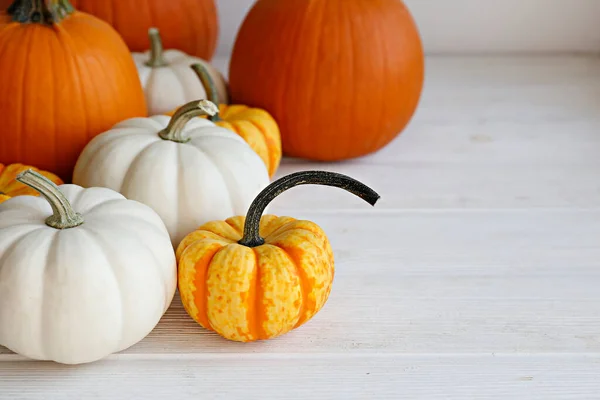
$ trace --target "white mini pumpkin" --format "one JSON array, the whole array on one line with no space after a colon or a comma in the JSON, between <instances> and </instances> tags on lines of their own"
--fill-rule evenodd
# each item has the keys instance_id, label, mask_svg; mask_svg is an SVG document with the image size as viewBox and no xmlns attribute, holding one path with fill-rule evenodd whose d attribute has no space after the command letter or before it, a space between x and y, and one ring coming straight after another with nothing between
<instances>
[{"instance_id":1,"label":"white mini pumpkin","mask_svg":"<svg viewBox=\"0 0 600 400\"><path fill-rule=\"evenodd\" d=\"M136 64L141 83L144 89L149 115L163 114L171 111L184 104L196 99L206 98L206 91L194 71L190 69L191 65L198 63L205 67L214 81L218 92L219 99L224 103L228 103L227 85L221 73L205 60L190 56L178 50L172 49L164 51L158 28L149 28L150 50L144 53L131 53Z\"/></svg>"},{"instance_id":2,"label":"white mini pumpkin","mask_svg":"<svg viewBox=\"0 0 600 400\"><path fill-rule=\"evenodd\" d=\"M104 188L84 188L74 185L57 186L41 175L29 169L16 178L40 192L43 196L17 196L0 204L0 344L28 358L71 364L92 362L129 347L141 340L154 328L172 301L176 287L176 261L166 228L160 218L150 207L124 198L120 193Z\"/></svg>"},{"instance_id":3,"label":"white mini pumpkin","mask_svg":"<svg viewBox=\"0 0 600 400\"><path fill-rule=\"evenodd\" d=\"M205 119L195 116L214 115L219 111L215 104L207 100L201 100L189 103L178 109L172 118L158 115L147 118L134 118L119 123L111 130L97 136L85 147L76 164L73 176L73 182L85 187L96 186L107 187L120 192L129 199L134 199L150 206L160 215L167 227L175 247L187 234L208 221L225 219L233 215L244 215L256 195L269 184L269 176L264 162L240 136Z\"/></svg>"}]
</instances>

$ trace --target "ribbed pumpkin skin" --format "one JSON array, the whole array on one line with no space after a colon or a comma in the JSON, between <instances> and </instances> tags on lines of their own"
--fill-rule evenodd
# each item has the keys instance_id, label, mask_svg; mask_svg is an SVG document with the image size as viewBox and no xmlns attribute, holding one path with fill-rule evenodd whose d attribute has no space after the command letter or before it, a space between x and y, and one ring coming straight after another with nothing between
<instances>
[{"instance_id":1,"label":"ribbed pumpkin skin","mask_svg":"<svg viewBox=\"0 0 600 400\"><path fill-rule=\"evenodd\" d=\"M424 79L424 57L419 33L408 10L400 0L258 0L247 16L238 33L231 60L229 73L231 102L262 108L271 113L280 126L284 155L326 161L348 159L372 153L383 147L398 135L410 121L419 101Z\"/></svg>"},{"instance_id":2,"label":"ribbed pumpkin skin","mask_svg":"<svg viewBox=\"0 0 600 400\"><path fill-rule=\"evenodd\" d=\"M76 11L59 23L51 26L34 23L24 24L12 22L0 27L0 113L2 120L0 127L0 161L7 163L18 162L35 165L41 169L53 171L66 181L70 180L73 168L82 149L95 136L122 120L147 114L144 95L131 54L118 34L108 24L90 15Z\"/></svg>"},{"instance_id":3,"label":"ribbed pumpkin skin","mask_svg":"<svg viewBox=\"0 0 600 400\"><path fill-rule=\"evenodd\" d=\"M0 163L0 204L12 197L26 195L39 196L39 193L33 189L21 183L16 180L17 175L26 170L31 169L41 174L56 184L59 185L63 184L62 180L54 174L46 171L42 171L35 167L19 164L4 165Z\"/></svg>"},{"instance_id":4,"label":"ribbed pumpkin skin","mask_svg":"<svg viewBox=\"0 0 600 400\"><path fill-rule=\"evenodd\" d=\"M273 177L281 161L282 151L281 139L278 125L271 115L262 109L252 108L242 105L226 105L222 104L219 106L221 121L216 122L217 125L233 131L240 135L261 158L267 167L270 177Z\"/></svg>"},{"instance_id":5,"label":"ribbed pumpkin skin","mask_svg":"<svg viewBox=\"0 0 600 400\"><path fill-rule=\"evenodd\" d=\"M216 125L230 130L236 133L243 138L256 153L260 156L268 170L270 178L274 176L280 164L282 153L281 139L278 125L271 115L262 109L252 108L242 105L235 105L219 104L219 114L220 120L214 122ZM166 115L172 116L175 111L166 113Z\"/></svg>"},{"instance_id":6,"label":"ribbed pumpkin skin","mask_svg":"<svg viewBox=\"0 0 600 400\"><path fill-rule=\"evenodd\" d=\"M160 30L163 43L165 49L177 49L194 56L207 60L211 60L216 47L219 29L217 10L214 0L72 0L73 5L80 10L94 15L108 22L120 33L132 52L142 52L148 50L148 28L155 27Z\"/></svg>"},{"instance_id":7,"label":"ribbed pumpkin skin","mask_svg":"<svg viewBox=\"0 0 600 400\"><path fill-rule=\"evenodd\" d=\"M283 334L303 324L311 318L323 307L329 296L334 275L334 260L329 241L320 227L312 222L265 214L260 221L260 233L267 243L253 248L236 244L241 239L245 217L234 217L224 221L215 221L204 225L184 238L177 250L179 289L184 307L193 319L207 329L215 331L225 338L236 341L246 342L272 338Z\"/></svg>"}]
</instances>

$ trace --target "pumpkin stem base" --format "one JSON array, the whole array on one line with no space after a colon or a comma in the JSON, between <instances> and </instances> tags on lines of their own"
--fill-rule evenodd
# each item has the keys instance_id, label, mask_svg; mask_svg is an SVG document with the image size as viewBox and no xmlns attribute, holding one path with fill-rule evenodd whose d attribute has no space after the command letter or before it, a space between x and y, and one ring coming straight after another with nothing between
<instances>
[{"instance_id":1,"label":"pumpkin stem base","mask_svg":"<svg viewBox=\"0 0 600 400\"><path fill-rule=\"evenodd\" d=\"M265 239L259 236L257 237L253 237L247 238L245 237L238 241L238 245L239 244L246 247L252 248L261 246L265 244Z\"/></svg>"},{"instance_id":2,"label":"pumpkin stem base","mask_svg":"<svg viewBox=\"0 0 600 400\"><path fill-rule=\"evenodd\" d=\"M179 143L184 143L190 140L189 138L184 136L183 133L185 126L192 118L203 116L213 116L218 113L218 107L213 103L207 100L200 100L198 101L193 101L182 106L174 113L167 127L158 133L159 137L164 140L168 140Z\"/></svg>"},{"instance_id":3,"label":"pumpkin stem base","mask_svg":"<svg viewBox=\"0 0 600 400\"><path fill-rule=\"evenodd\" d=\"M20 182L30 187L40 193L48 202L53 210L53 214L45 220L46 225L53 228L62 230L76 227L82 225L84 222L82 215L74 211L70 203L57 186L47 178L37 172L30 169L19 174L16 179Z\"/></svg>"},{"instance_id":4,"label":"pumpkin stem base","mask_svg":"<svg viewBox=\"0 0 600 400\"><path fill-rule=\"evenodd\" d=\"M8 7L7 12L11 17L12 21L22 23L36 23L50 25L58 23L74 11L74 9L68 0L61 0L49 2L47 5L46 0L16 0Z\"/></svg>"}]
</instances>

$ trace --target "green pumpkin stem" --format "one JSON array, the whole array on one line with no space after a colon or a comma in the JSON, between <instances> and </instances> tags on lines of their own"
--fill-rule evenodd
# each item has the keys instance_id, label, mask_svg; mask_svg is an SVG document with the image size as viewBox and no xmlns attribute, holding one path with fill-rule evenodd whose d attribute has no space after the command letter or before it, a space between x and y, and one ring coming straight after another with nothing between
<instances>
[{"instance_id":1,"label":"green pumpkin stem","mask_svg":"<svg viewBox=\"0 0 600 400\"><path fill-rule=\"evenodd\" d=\"M164 56L164 50L160 33L158 29L154 27L148 29L148 35L150 43L150 58L145 63L146 66L153 68L158 68L165 67L169 65Z\"/></svg>"},{"instance_id":2,"label":"green pumpkin stem","mask_svg":"<svg viewBox=\"0 0 600 400\"><path fill-rule=\"evenodd\" d=\"M241 245L249 247L256 247L266 243L259 233L261 217L268 204L272 201L279 195L289 189L298 185L311 184L331 186L343 189L361 198L371 205L374 206L380 197L375 191L362 183L354 179L344 175L332 172L320 171L304 171L291 174L283 177L273 182L264 189L255 199L250 206L246 216L243 237L238 243Z\"/></svg>"},{"instance_id":3,"label":"green pumpkin stem","mask_svg":"<svg viewBox=\"0 0 600 400\"><path fill-rule=\"evenodd\" d=\"M207 116L212 116L218 113L218 107L213 103L208 100L199 100L190 102L180 107L173 115L167 127L158 133L163 140L168 140L180 143L188 142L189 138L184 137L183 131L187 123L194 117Z\"/></svg>"},{"instance_id":4,"label":"green pumpkin stem","mask_svg":"<svg viewBox=\"0 0 600 400\"><path fill-rule=\"evenodd\" d=\"M26 23L37 23L49 25L55 24L60 22L75 10L68 0L15 0L9 7L7 11L13 22Z\"/></svg>"},{"instance_id":5,"label":"green pumpkin stem","mask_svg":"<svg viewBox=\"0 0 600 400\"><path fill-rule=\"evenodd\" d=\"M49 203L54 213L44 221L49 226L56 229L67 229L76 227L84 223L82 215L74 211L70 203L57 186L51 181L39 173L29 169L19 174L16 179L20 182L30 187L40 193Z\"/></svg>"},{"instance_id":6,"label":"green pumpkin stem","mask_svg":"<svg viewBox=\"0 0 600 400\"><path fill-rule=\"evenodd\" d=\"M192 70L196 73L206 93L207 99L219 106L220 101L217 88L215 83L210 74L206 66L200 63L196 63L191 65ZM219 114L217 114L208 118L213 122L217 122L221 120Z\"/></svg>"}]
</instances>

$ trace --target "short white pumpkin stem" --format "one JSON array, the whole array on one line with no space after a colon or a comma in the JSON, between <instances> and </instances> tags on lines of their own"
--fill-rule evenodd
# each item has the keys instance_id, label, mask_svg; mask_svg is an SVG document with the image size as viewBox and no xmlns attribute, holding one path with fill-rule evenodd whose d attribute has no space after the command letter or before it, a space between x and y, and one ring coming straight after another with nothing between
<instances>
[{"instance_id":1,"label":"short white pumpkin stem","mask_svg":"<svg viewBox=\"0 0 600 400\"><path fill-rule=\"evenodd\" d=\"M19 174L16 179L20 182L32 188L41 194L49 203L54 213L44 221L49 226L56 229L67 229L79 226L85 222L82 215L74 211L70 203L57 186L51 181L37 172L30 169Z\"/></svg>"},{"instance_id":2,"label":"short white pumpkin stem","mask_svg":"<svg viewBox=\"0 0 600 400\"><path fill-rule=\"evenodd\" d=\"M220 102L218 91L216 85L209 72L206 66L200 63L196 63L191 65L192 70L196 73L207 95L207 99L216 104L217 106ZM216 122L221 120L218 113L213 116L209 117L209 121Z\"/></svg>"},{"instance_id":3,"label":"short white pumpkin stem","mask_svg":"<svg viewBox=\"0 0 600 400\"><path fill-rule=\"evenodd\" d=\"M148 33L150 44L150 58L146 61L145 65L152 68L156 68L165 67L169 65L164 56L164 50L160 33L158 29L154 27L148 29Z\"/></svg>"},{"instance_id":4,"label":"short white pumpkin stem","mask_svg":"<svg viewBox=\"0 0 600 400\"><path fill-rule=\"evenodd\" d=\"M374 206L380 197L374 190L362 183L350 177L338 173L323 171L301 171L283 177L273 182L260 192L249 207L245 220L244 233L242 239L237 242L241 245L249 247L255 247L265 244L264 239L259 235L260 221L263 213L268 204L272 201L279 195L295 186L307 184L323 185L337 187L345 190L359 197L371 205Z\"/></svg>"},{"instance_id":5,"label":"short white pumpkin stem","mask_svg":"<svg viewBox=\"0 0 600 400\"><path fill-rule=\"evenodd\" d=\"M184 137L183 132L186 125L192 118L204 116L215 116L218 112L218 108L215 104L208 100L199 100L190 102L182 106L175 112L166 128L159 132L159 136L164 140L168 140L181 143L188 142L189 138Z\"/></svg>"}]
</instances>

